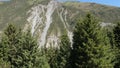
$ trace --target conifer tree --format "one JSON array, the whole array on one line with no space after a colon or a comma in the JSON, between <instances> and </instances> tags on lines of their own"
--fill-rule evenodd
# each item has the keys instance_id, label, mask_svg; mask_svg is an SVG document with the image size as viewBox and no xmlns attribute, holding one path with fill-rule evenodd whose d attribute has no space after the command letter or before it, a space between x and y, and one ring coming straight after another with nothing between
<instances>
[{"instance_id":1,"label":"conifer tree","mask_svg":"<svg viewBox=\"0 0 120 68\"><path fill-rule=\"evenodd\" d=\"M73 39L73 50L71 52L71 60L72 58L71 67L74 68L79 68L83 67L81 68L85 67L89 68L94 67L98 68L107 67L113 67L114 63L113 62L114 58L114 54L112 52L109 40L106 34L105 35L99 25L98 21L93 16L89 14L87 14L85 18L81 21L82 20L78 20L77 23L75 27Z\"/></svg>"},{"instance_id":2,"label":"conifer tree","mask_svg":"<svg viewBox=\"0 0 120 68\"><path fill-rule=\"evenodd\" d=\"M11 67L10 63L5 61L2 59L0 59L0 68L11 68Z\"/></svg>"},{"instance_id":3,"label":"conifer tree","mask_svg":"<svg viewBox=\"0 0 120 68\"><path fill-rule=\"evenodd\" d=\"M45 51L45 55L47 56L48 62L50 66L50 68L57 68L59 66L57 65L58 59L57 61L58 51L59 51L58 48L50 47L51 48L47 48Z\"/></svg>"},{"instance_id":4,"label":"conifer tree","mask_svg":"<svg viewBox=\"0 0 120 68\"><path fill-rule=\"evenodd\" d=\"M32 36L30 33L30 31L28 31L28 32L23 34L19 40L17 49L16 56L17 57L15 61L14 60L15 63L13 64L17 64L16 65L21 67L18 68L24 67L24 66L28 68L33 67L36 65L36 60L38 56L37 57L38 51L38 46L36 41Z\"/></svg>"},{"instance_id":5,"label":"conifer tree","mask_svg":"<svg viewBox=\"0 0 120 68\"><path fill-rule=\"evenodd\" d=\"M30 31L28 31L24 33L20 30L22 29L17 29L14 25L10 24L6 29L4 32L4 36L2 38L0 46L0 57L3 61L8 62L9 62L11 67L14 68L40 68L38 67L43 68L49 68L49 66L46 59L40 51L39 51L36 39L33 39L35 38L31 35Z\"/></svg>"},{"instance_id":6,"label":"conifer tree","mask_svg":"<svg viewBox=\"0 0 120 68\"><path fill-rule=\"evenodd\" d=\"M17 31L15 26L11 24L6 28L6 31L5 29L4 34L1 41L0 48L1 55L0 58L1 58L6 61L11 61L10 57L14 56L12 55L15 54L16 50L16 47L15 46L18 41L17 38Z\"/></svg>"},{"instance_id":7,"label":"conifer tree","mask_svg":"<svg viewBox=\"0 0 120 68\"><path fill-rule=\"evenodd\" d=\"M117 49L116 50L116 58L117 56L116 60L117 58L117 63L115 64L115 68L116 68L120 67L120 22L118 22L116 26L115 26L113 30L114 38L114 44Z\"/></svg>"},{"instance_id":8,"label":"conifer tree","mask_svg":"<svg viewBox=\"0 0 120 68\"><path fill-rule=\"evenodd\" d=\"M49 58L49 63L51 68L67 68L69 64L68 61L69 63L70 50L71 50L70 43L68 36L65 34L66 35L62 35L60 38L61 41L58 47L58 48L51 47L47 49L47 55Z\"/></svg>"},{"instance_id":9,"label":"conifer tree","mask_svg":"<svg viewBox=\"0 0 120 68\"><path fill-rule=\"evenodd\" d=\"M29 30L28 32L23 35L19 45L20 45L22 49L19 50L19 54L21 54L23 58L23 60L21 64L25 66L25 68L27 67L28 68L50 68L48 62L46 55L43 53L41 52L44 51L42 48L41 51L40 51L38 47L37 40L35 39L34 38L31 34Z\"/></svg>"},{"instance_id":10,"label":"conifer tree","mask_svg":"<svg viewBox=\"0 0 120 68\"><path fill-rule=\"evenodd\" d=\"M70 45L71 45L69 39L67 35L62 35L61 37L60 50L58 52L57 60L58 64L58 68L67 68L69 64L69 60L71 48Z\"/></svg>"},{"instance_id":11,"label":"conifer tree","mask_svg":"<svg viewBox=\"0 0 120 68\"><path fill-rule=\"evenodd\" d=\"M118 23L116 27L115 25L115 28L113 30L114 36L116 47L118 47L120 50L120 23Z\"/></svg>"}]
</instances>

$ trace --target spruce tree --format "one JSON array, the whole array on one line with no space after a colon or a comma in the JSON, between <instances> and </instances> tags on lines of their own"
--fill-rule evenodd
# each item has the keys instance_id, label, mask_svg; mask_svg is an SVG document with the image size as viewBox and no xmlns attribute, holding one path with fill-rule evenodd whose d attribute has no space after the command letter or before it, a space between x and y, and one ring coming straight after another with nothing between
<instances>
[{"instance_id":1,"label":"spruce tree","mask_svg":"<svg viewBox=\"0 0 120 68\"><path fill-rule=\"evenodd\" d=\"M114 38L114 44L116 48L116 58L117 56L116 60L117 58L117 63L115 64L115 68L116 68L120 67L120 22L118 22L116 26L115 26L113 30Z\"/></svg>"},{"instance_id":2,"label":"spruce tree","mask_svg":"<svg viewBox=\"0 0 120 68\"><path fill-rule=\"evenodd\" d=\"M59 45L58 48L51 47L46 50L48 50L47 53L49 55L47 55L49 58L49 63L51 68L67 68L69 64L69 59L71 47L70 46L70 42L68 37L65 33L65 35L63 35L60 37L60 41L61 40Z\"/></svg>"},{"instance_id":3,"label":"spruce tree","mask_svg":"<svg viewBox=\"0 0 120 68\"><path fill-rule=\"evenodd\" d=\"M70 45L71 45L69 39L67 35L62 35L61 37L60 50L58 52L57 60L58 64L58 68L67 68L69 64L69 60L71 48Z\"/></svg>"},{"instance_id":4,"label":"spruce tree","mask_svg":"<svg viewBox=\"0 0 120 68\"><path fill-rule=\"evenodd\" d=\"M97 68L108 67L113 67L114 63L113 62L114 58L114 54L112 52L109 40L106 34L104 33L103 32L97 20L97 19L90 14L87 14L85 18L81 21L82 20L78 20L73 33L74 34L73 39L73 46L72 46L73 48L71 52L71 60L72 58L71 67L74 68L79 68L83 67L81 68L85 67L89 68L93 67Z\"/></svg>"},{"instance_id":5,"label":"spruce tree","mask_svg":"<svg viewBox=\"0 0 120 68\"><path fill-rule=\"evenodd\" d=\"M30 33L30 31L29 31L26 33L22 34L21 38L19 39L18 46L16 54L16 58L17 57L15 61L13 61L17 63L13 63L17 65L17 66L21 66L19 68L23 67L27 68L26 67L28 68L36 66L37 62L36 64L37 59L36 61L37 57L38 59L37 53L38 55L38 46L36 41L32 36Z\"/></svg>"},{"instance_id":6,"label":"spruce tree","mask_svg":"<svg viewBox=\"0 0 120 68\"><path fill-rule=\"evenodd\" d=\"M113 30L114 36L114 38L116 46L117 47L120 49L120 23L118 23L117 26L115 26Z\"/></svg>"},{"instance_id":7,"label":"spruce tree","mask_svg":"<svg viewBox=\"0 0 120 68\"><path fill-rule=\"evenodd\" d=\"M44 50L42 50L44 55L47 57L48 62L50 66L50 68L58 68L57 62L57 58L59 49L51 46L48 48L41 48Z\"/></svg>"},{"instance_id":8,"label":"spruce tree","mask_svg":"<svg viewBox=\"0 0 120 68\"><path fill-rule=\"evenodd\" d=\"M0 48L0 58L4 61L10 63L10 66L13 68L40 68L38 67L43 68L49 68L49 66L46 59L42 53L40 52L42 51L39 51L36 39L33 39L35 38L31 35L30 31L25 32L25 33L21 31L21 29L15 27L15 26L11 24L9 25L8 26L4 32L4 34L1 41Z\"/></svg>"},{"instance_id":9,"label":"spruce tree","mask_svg":"<svg viewBox=\"0 0 120 68\"><path fill-rule=\"evenodd\" d=\"M41 47L41 49L37 47L39 47L37 43L37 40L35 39L34 38L31 34L29 30L28 32L23 35L19 45L22 47L19 49L19 53L17 54L22 54L20 55L24 58L21 60L23 60L21 64L24 65L21 67L30 68L50 68L50 66L49 66L47 58L45 54L43 53L44 51Z\"/></svg>"},{"instance_id":10,"label":"spruce tree","mask_svg":"<svg viewBox=\"0 0 120 68\"><path fill-rule=\"evenodd\" d=\"M0 50L1 54L0 58L1 58L5 61L11 61L12 56L15 54L16 50L16 45L18 41L17 39L17 35L18 35L16 27L14 25L10 24L6 29L4 32L4 36L3 34L0 46Z\"/></svg>"},{"instance_id":11,"label":"spruce tree","mask_svg":"<svg viewBox=\"0 0 120 68\"><path fill-rule=\"evenodd\" d=\"M11 68L11 67L10 63L5 61L2 59L0 59L0 68Z\"/></svg>"}]
</instances>

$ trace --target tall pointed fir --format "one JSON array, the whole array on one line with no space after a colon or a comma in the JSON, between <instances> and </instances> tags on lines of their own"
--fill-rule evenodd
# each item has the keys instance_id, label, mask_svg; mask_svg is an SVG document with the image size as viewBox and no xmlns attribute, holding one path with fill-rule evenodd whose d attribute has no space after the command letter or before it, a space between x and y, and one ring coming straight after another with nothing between
<instances>
[{"instance_id":1,"label":"tall pointed fir","mask_svg":"<svg viewBox=\"0 0 120 68\"><path fill-rule=\"evenodd\" d=\"M120 22L118 22L116 26L115 26L113 30L114 38L114 44L117 49L116 51L117 63L115 64L115 68L116 68L120 67Z\"/></svg>"},{"instance_id":2,"label":"tall pointed fir","mask_svg":"<svg viewBox=\"0 0 120 68\"><path fill-rule=\"evenodd\" d=\"M48 65L46 57L41 53L43 52L39 51L37 41L38 40L34 39L34 38L31 34L29 30L27 33L24 33L21 39L19 45L22 47L18 50L19 52L18 53L22 58L23 56L22 61L21 63L20 61L20 66L27 68L40 68L38 67L43 68L49 68L49 63Z\"/></svg>"},{"instance_id":3,"label":"tall pointed fir","mask_svg":"<svg viewBox=\"0 0 120 68\"><path fill-rule=\"evenodd\" d=\"M85 67L89 68L93 67L98 68L106 67L110 67L112 68L114 64L113 62L114 58L114 55L113 55L109 41L109 39L108 39L106 34L104 33L103 32L98 22L91 14L87 14L85 18L81 21L82 20L78 20L74 30L73 42L73 46L72 46L73 48L71 52L71 67L74 68L79 68L83 67L81 68Z\"/></svg>"},{"instance_id":4,"label":"tall pointed fir","mask_svg":"<svg viewBox=\"0 0 120 68\"><path fill-rule=\"evenodd\" d=\"M3 36L2 37L0 48L0 52L1 52L0 58L1 58L5 61L12 61L12 59L11 59L15 53L16 51L16 46L15 46L18 41L17 39L17 35L18 35L16 27L14 25L10 24L6 29L4 32Z\"/></svg>"},{"instance_id":5,"label":"tall pointed fir","mask_svg":"<svg viewBox=\"0 0 120 68\"><path fill-rule=\"evenodd\" d=\"M13 67L17 64L15 64L18 60L15 59L19 57L16 55L18 51L18 47L19 48L21 47L18 45L20 37L21 37L21 30L18 30L13 24L9 24L5 31L4 32L3 36L2 37L1 44L1 48L0 49L3 49L1 50L2 54L1 59L2 57L3 61L8 62L12 65L10 66Z\"/></svg>"},{"instance_id":6,"label":"tall pointed fir","mask_svg":"<svg viewBox=\"0 0 120 68\"><path fill-rule=\"evenodd\" d=\"M0 68L11 68L11 67L10 63L5 61L2 59L0 59Z\"/></svg>"},{"instance_id":7,"label":"tall pointed fir","mask_svg":"<svg viewBox=\"0 0 120 68\"><path fill-rule=\"evenodd\" d=\"M50 64L51 68L68 68L69 63L70 49L71 51L70 42L68 36L65 34L66 35L62 35L60 38L61 42L60 40L60 44L58 48L49 48L55 51L53 52L51 52L53 53L49 55L53 55L52 56L50 60ZM50 53L50 52L49 51L49 53Z\"/></svg>"},{"instance_id":8,"label":"tall pointed fir","mask_svg":"<svg viewBox=\"0 0 120 68\"><path fill-rule=\"evenodd\" d=\"M68 68L69 62L69 60L71 48L70 46L71 46L69 39L67 35L62 35L61 37L60 50L58 52L57 60L58 64L57 62L58 68Z\"/></svg>"},{"instance_id":9,"label":"tall pointed fir","mask_svg":"<svg viewBox=\"0 0 120 68\"><path fill-rule=\"evenodd\" d=\"M31 34L30 31L29 31L25 33L24 33L19 29L17 29L14 25L10 24L6 29L4 32L4 36L2 38L0 48L0 59L1 57L3 61L9 62L12 68L39 68L37 67L44 68L49 68L49 66L50 65L46 64L47 63L46 60L42 59L45 58L39 53L41 53L38 49L37 41L34 38Z\"/></svg>"},{"instance_id":10,"label":"tall pointed fir","mask_svg":"<svg viewBox=\"0 0 120 68\"><path fill-rule=\"evenodd\" d=\"M13 64L17 64L13 66L17 67L18 65L18 68L25 67L25 68L36 67L36 64L39 65L35 62L38 60L36 60L38 56L37 57L38 48L37 50L38 46L36 40L33 38L29 30L28 32L24 33L22 33L22 35L20 39L19 40L18 46L21 46L17 48L18 52L17 50L16 57L18 57L14 59L17 59L13 62L17 62Z\"/></svg>"}]
</instances>

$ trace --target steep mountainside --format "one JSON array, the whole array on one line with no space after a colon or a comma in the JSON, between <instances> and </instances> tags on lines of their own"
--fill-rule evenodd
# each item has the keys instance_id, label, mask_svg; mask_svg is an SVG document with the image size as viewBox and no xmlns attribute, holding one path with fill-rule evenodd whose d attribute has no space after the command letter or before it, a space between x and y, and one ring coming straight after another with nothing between
<instances>
[{"instance_id":1,"label":"steep mountainside","mask_svg":"<svg viewBox=\"0 0 120 68\"><path fill-rule=\"evenodd\" d=\"M69 38L72 44L72 30L75 24L74 20L77 18L84 16L87 13L85 12L90 12L94 14L97 17L103 20L100 21L103 22L112 22L116 21L120 19L120 8L109 6L101 5L93 3L85 3L69 2L61 3L55 0L11 0L13 1L2 3L0 3L0 33L8 23L14 23L19 27L23 27L23 31L26 31L27 29L31 29L31 31L32 35L36 37L38 40L38 44L39 42L40 47L46 45L45 47L54 46L58 46L60 41L59 38L62 34L67 33Z\"/></svg>"},{"instance_id":2,"label":"steep mountainside","mask_svg":"<svg viewBox=\"0 0 120 68\"><path fill-rule=\"evenodd\" d=\"M94 3L88 3L74 2L65 2L63 5L68 8L74 13L76 13L76 15L81 15L82 17L82 13L84 16L86 12L90 12L96 16L97 17L101 19L103 20L101 21L107 22L111 22L118 21L120 18L120 8L112 6L103 5Z\"/></svg>"}]
</instances>

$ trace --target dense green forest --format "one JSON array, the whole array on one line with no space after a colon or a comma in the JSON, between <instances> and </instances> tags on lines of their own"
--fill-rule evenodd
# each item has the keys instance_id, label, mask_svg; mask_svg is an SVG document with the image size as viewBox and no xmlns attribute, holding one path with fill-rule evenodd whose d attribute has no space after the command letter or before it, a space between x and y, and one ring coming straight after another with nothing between
<instances>
[{"instance_id":1,"label":"dense green forest","mask_svg":"<svg viewBox=\"0 0 120 68\"><path fill-rule=\"evenodd\" d=\"M59 45L57 48L55 47L46 48L44 47L39 48L39 46L35 37L32 36L30 30L25 31L27 32L22 31L22 29L17 27L13 24L9 24L4 31L4 32L0 41L0 68L119 68L120 66L120 21L112 30L108 30L104 28L101 28L99 21L93 15L89 14L88 14L83 18L77 19L77 20L73 22L77 24L76 25L74 28L73 33L73 42L72 46L71 44L68 37L67 37L66 33L62 33L64 34L60 37L61 40Z\"/></svg>"}]
</instances>

